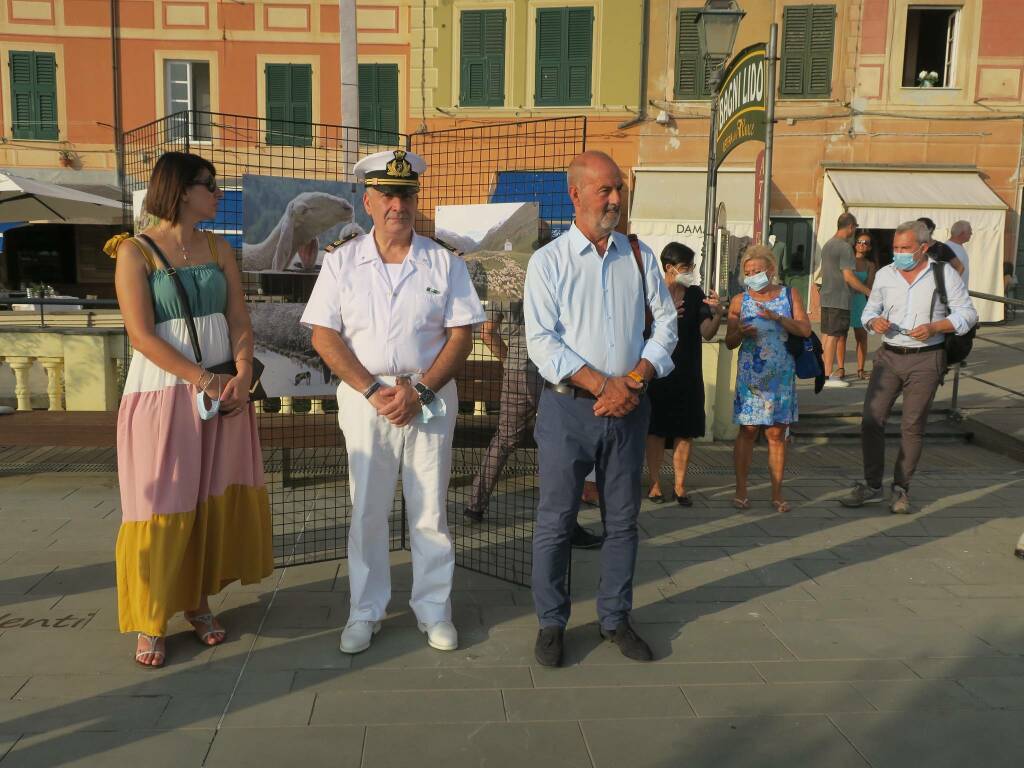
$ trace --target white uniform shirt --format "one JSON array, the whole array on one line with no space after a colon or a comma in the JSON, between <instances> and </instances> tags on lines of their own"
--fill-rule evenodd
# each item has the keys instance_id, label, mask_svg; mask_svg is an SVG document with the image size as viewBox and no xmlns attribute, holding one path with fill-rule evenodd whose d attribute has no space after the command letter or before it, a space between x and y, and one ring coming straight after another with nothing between
<instances>
[{"instance_id":1,"label":"white uniform shirt","mask_svg":"<svg viewBox=\"0 0 1024 768\"><path fill-rule=\"evenodd\" d=\"M475 324L485 321L485 315L464 261L431 239L414 234L410 248L397 277L393 279L379 256L372 232L356 237L325 256L320 273L301 319L302 325L326 327L337 331L356 357L372 376L426 373L446 342L446 328Z\"/></svg>"},{"instance_id":2,"label":"white uniform shirt","mask_svg":"<svg viewBox=\"0 0 1024 768\"><path fill-rule=\"evenodd\" d=\"M945 243L955 254L963 266L962 281L969 289L969 257L965 248L962 244L951 241Z\"/></svg>"},{"instance_id":3,"label":"white uniform shirt","mask_svg":"<svg viewBox=\"0 0 1024 768\"><path fill-rule=\"evenodd\" d=\"M862 313L862 325L868 329L871 320L881 316L898 328L891 327L884 335L885 344L902 347L927 347L944 343L944 334L937 334L922 342L899 331L910 331L922 324L949 318L957 335L965 335L978 321L978 316L959 274L947 263L942 266L949 308L936 297L936 285L931 265L936 263L929 258L929 266L916 276L913 282L908 284L891 263L877 271L870 295Z\"/></svg>"}]
</instances>

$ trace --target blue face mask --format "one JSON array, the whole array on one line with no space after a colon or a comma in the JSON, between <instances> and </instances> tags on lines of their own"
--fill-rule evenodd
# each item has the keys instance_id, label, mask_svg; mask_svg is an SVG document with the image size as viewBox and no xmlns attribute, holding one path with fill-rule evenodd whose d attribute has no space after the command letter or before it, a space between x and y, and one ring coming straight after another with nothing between
<instances>
[{"instance_id":1,"label":"blue face mask","mask_svg":"<svg viewBox=\"0 0 1024 768\"><path fill-rule=\"evenodd\" d=\"M210 408L206 408L206 397L204 392L198 392L196 396L197 404L197 410L200 417L203 421L211 419L219 412L220 400L216 399L211 400L211 404Z\"/></svg>"},{"instance_id":2,"label":"blue face mask","mask_svg":"<svg viewBox=\"0 0 1024 768\"><path fill-rule=\"evenodd\" d=\"M751 290L757 292L763 290L770 282L766 272L763 271L752 275L744 277L744 284Z\"/></svg>"},{"instance_id":3,"label":"blue face mask","mask_svg":"<svg viewBox=\"0 0 1024 768\"><path fill-rule=\"evenodd\" d=\"M915 258L916 251L908 253L893 253L893 265L899 270L904 271L908 271L912 269L916 266L917 262Z\"/></svg>"}]
</instances>

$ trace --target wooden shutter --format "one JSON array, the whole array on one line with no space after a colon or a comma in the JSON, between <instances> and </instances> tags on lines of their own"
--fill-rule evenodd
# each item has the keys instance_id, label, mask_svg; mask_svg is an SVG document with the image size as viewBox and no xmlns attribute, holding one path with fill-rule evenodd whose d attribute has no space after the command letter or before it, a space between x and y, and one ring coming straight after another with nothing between
<instances>
[{"instance_id":1,"label":"wooden shutter","mask_svg":"<svg viewBox=\"0 0 1024 768\"><path fill-rule=\"evenodd\" d=\"M566 9L556 8L541 8L536 11L536 57L535 102L537 106L559 105L563 104L565 96L563 85L563 23Z\"/></svg>"},{"instance_id":2,"label":"wooden shutter","mask_svg":"<svg viewBox=\"0 0 1024 768\"><path fill-rule=\"evenodd\" d=\"M460 75L460 104L466 106L504 106L505 14L505 10L488 11L465 11L461 14Z\"/></svg>"},{"instance_id":3,"label":"wooden shutter","mask_svg":"<svg viewBox=\"0 0 1024 768\"><path fill-rule=\"evenodd\" d=\"M505 38L506 22L504 9L485 12L483 28L483 49L486 62L486 102L488 106L503 106L505 101Z\"/></svg>"},{"instance_id":4,"label":"wooden shutter","mask_svg":"<svg viewBox=\"0 0 1024 768\"><path fill-rule=\"evenodd\" d=\"M12 132L15 139L31 139L58 140L56 70L55 54L51 53L40 53L29 51L10 51L9 58L11 89Z\"/></svg>"},{"instance_id":5,"label":"wooden shutter","mask_svg":"<svg viewBox=\"0 0 1024 768\"><path fill-rule=\"evenodd\" d=\"M676 81L675 88L675 98L683 100L700 98L700 92L698 76L702 58L697 23L698 11L690 9L679 9L677 19Z\"/></svg>"},{"instance_id":6,"label":"wooden shutter","mask_svg":"<svg viewBox=\"0 0 1024 768\"><path fill-rule=\"evenodd\" d=\"M831 84L836 12L835 5L793 6L784 9L783 38L780 79L780 95L799 98L829 98L831 94Z\"/></svg>"},{"instance_id":7,"label":"wooden shutter","mask_svg":"<svg viewBox=\"0 0 1024 768\"><path fill-rule=\"evenodd\" d=\"M290 92L289 113L294 146L309 146L312 142L312 65L289 65Z\"/></svg>"},{"instance_id":8,"label":"wooden shutter","mask_svg":"<svg viewBox=\"0 0 1024 768\"><path fill-rule=\"evenodd\" d=\"M832 6L817 6L812 9L810 25L808 60L806 73L807 95L812 97L827 98L831 97L831 87L836 9Z\"/></svg>"},{"instance_id":9,"label":"wooden shutter","mask_svg":"<svg viewBox=\"0 0 1024 768\"><path fill-rule=\"evenodd\" d=\"M811 8L806 6L784 8L780 80L780 95L799 97L805 95L805 56L809 42Z\"/></svg>"},{"instance_id":10,"label":"wooden shutter","mask_svg":"<svg viewBox=\"0 0 1024 768\"><path fill-rule=\"evenodd\" d=\"M359 66L360 134L359 143L370 145L379 144L394 145L398 140L398 65L387 65L365 64Z\"/></svg>"},{"instance_id":11,"label":"wooden shutter","mask_svg":"<svg viewBox=\"0 0 1024 768\"><path fill-rule=\"evenodd\" d=\"M266 92L267 144L274 145L291 144L290 110L290 79L287 64L265 64L265 88Z\"/></svg>"},{"instance_id":12,"label":"wooden shutter","mask_svg":"<svg viewBox=\"0 0 1024 768\"><path fill-rule=\"evenodd\" d=\"M375 106L376 102L376 67L372 65L362 65L358 65L359 120L359 141L363 144L376 144L377 114Z\"/></svg>"},{"instance_id":13,"label":"wooden shutter","mask_svg":"<svg viewBox=\"0 0 1024 768\"><path fill-rule=\"evenodd\" d=\"M566 82L566 97L565 104L590 106L592 100L591 89L593 18L593 9L589 7L567 9Z\"/></svg>"}]
</instances>

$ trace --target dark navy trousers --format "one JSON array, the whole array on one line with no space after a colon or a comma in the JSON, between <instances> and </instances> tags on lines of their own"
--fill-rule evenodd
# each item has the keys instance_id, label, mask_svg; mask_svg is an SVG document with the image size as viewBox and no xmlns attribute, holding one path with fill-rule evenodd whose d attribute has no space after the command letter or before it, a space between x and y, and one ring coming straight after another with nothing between
<instances>
[{"instance_id":1,"label":"dark navy trousers","mask_svg":"<svg viewBox=\"0 0 1024 768\"><path fill-rule=\"evenodd\" d=\"M540 399L535 430L538 453L540 493L533 543L532 590L540 627L568 625L571 603L567 587L567 574L571 553L571 535L576 521L586 475L595 467L605 538L601 551L597 611L601 626L611 630L627 619L632 607L632 585L638 545L638 517L641 499L641 476L650 410L649 398L643 396L637 408L623 418L598 417L593 414L594 400L561 395L545 388Z\"/></svg>"}]
</instances>

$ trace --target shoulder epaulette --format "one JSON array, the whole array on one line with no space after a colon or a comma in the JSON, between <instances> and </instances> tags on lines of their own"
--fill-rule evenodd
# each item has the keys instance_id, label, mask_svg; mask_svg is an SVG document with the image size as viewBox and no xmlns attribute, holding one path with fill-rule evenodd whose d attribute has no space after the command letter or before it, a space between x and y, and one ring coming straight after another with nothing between
<instances>
[{"instance_id":1,"label":"shoulder epaulette","mask_svg":"<svg viewBox=\"0 0 1024 768\"><path fill-rule=\"evenodd\" d=\"M342 245L362 234L358 232L353 232L342 238L334 241L324 247L324 251L328 253L332 252Z\"/></svg>"},{"instance_id":2,"label":"shoulder epaulette","mask_svg":"<svg viewBox=\"0 0 1024 768\"><path fill-rule=\"evenodd\" d=\"M434 237L433 240L439 245L449 251L458 256L462 256L463 252L453 246L449 244L444 241Z\"/></svg>"}]
</instances>

